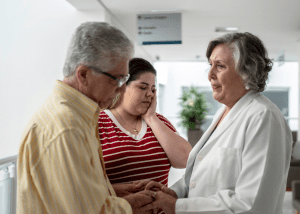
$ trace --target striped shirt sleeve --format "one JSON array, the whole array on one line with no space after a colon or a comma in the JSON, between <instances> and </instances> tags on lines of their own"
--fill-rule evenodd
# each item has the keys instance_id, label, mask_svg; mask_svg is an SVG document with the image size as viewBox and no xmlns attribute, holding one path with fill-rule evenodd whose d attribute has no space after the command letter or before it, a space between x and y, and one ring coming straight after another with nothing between
<instances>
[{"instance_id":1,"label":"striped shirt sleeve","mask_svg":"<svg viewBox=\"0 0 300 214\"><path fill-rule=\"evenodd\" d=\"M79 130L70 129L64 131L51 142L49 144L43 152L42 156L38 160L34 162L35 157L34 154L26 154L26 148L24 147L24 154L19 162L24 168L28 167L27 163L34 163L27 171L31 173L22 173L21 183L32 185L33 186L20 186L18 191L27 192L27 195L40 195L40 200L33 201L30 197L23 197L17 202L23 204L22 209L18 209L18 214L24 213L36 213L38 206L40 209L41 213L49 213L53 214L68 213L80 214L87 213L103 213L108 214L112 213L119 214L132 214L130 204L125 200L112 195L108 188L108 182L102 168L99 157L96 159L98 151L93 151L96 147L92 149L83 133ZM28 145L32 146L37 145L32 141L40 141L41 135L32 136L31 132L26 140L31 141ZM35 151L31 147L28 151Z\"/></svg>"},{"instance_id":2,"label":"striped shirt sleeve","mask_svg":"<svg viewBox=\"0 0 300 214\"><path fill-rule=\"evenodd\" d=\"M176 129L175 128L168 119L163 116L163 115L156 113L157 117L163 122L164 122L164 124L170 128L170 129L176 133L177 133Z\"/></svg>"}]
</instances>

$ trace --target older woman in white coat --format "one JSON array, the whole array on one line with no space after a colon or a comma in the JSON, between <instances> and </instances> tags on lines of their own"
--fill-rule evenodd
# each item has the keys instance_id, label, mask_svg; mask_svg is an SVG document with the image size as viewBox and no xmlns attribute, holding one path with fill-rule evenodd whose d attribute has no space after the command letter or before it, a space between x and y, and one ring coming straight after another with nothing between
<instances>
[{"instance_id":1,"label":"older woman in white coat","mask_svg":"<svg viewBox=\"0 0 300 214\"><path fill-rule=\"evenodd\" d=\"M268 57L267 52L261 40L250 33L234 33L215 39L209 43L206 55L211 66L208 76L213 92L214 99L225 105L216 114L211 125L190 153L184 176L168 189L155 182L148 183L146 189L161 187L155 197L156 201L150 206L162 208L167 213L230 214L234 213L253 214L282 214L282 205L286 187L287 176L290 162L292 146L292 137L291 132L280 110L268 99L258 92L264 91L272 63Z\"/></svg>"}]
</instances>

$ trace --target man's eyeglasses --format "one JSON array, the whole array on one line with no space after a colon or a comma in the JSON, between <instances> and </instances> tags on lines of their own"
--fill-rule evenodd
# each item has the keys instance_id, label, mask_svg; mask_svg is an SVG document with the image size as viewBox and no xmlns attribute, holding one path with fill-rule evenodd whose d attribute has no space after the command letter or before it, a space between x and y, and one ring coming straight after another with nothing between
<instances>
[{"instance_id":1,"label":"man's eyeglasses","mask_svg":"<svg viewBox=\"0 0 300 214\"><path fill-rule=\"evenodd\" d=\"M108 73L103 71L100 69L96 67L90 66L86 66L89 68L99 73L101 73L105 75L118 82L118 87L120 87L125 83L127 82L130 76L130 74L128 74L124 77L120 79L119 79L112 75Z\"/></svg>"}]
</instances>

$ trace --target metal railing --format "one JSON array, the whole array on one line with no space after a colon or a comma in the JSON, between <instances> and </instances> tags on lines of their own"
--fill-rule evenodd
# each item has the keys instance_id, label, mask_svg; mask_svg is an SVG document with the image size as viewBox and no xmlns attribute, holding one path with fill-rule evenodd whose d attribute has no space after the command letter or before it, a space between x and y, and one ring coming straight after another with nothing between
<instances>
[{"instance_id":1,"label":"metal railing","mask_svg":"<svg viewBox=\"0 0 300 214\"><path fill-rule=\"evenodd\" d=\"M16 214L16 210L17 188L17 175L16 171L17 159L17 155L13 156L11 156L6 158L0 159L0 213L3 214Z\"/></svg>"}]
</instances>

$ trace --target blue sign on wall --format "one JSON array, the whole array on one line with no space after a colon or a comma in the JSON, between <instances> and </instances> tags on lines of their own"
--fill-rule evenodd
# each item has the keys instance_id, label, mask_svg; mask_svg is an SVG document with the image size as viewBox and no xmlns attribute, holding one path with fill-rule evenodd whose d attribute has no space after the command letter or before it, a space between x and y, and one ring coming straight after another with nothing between
<instances>
[{"instance_id":1,"label":"blue sign on wall","mask_svg":"<svg viewBox=\"0 0 300 214\"><path fill-rule=\"evenodd\" d=\"M138 31L137 29L138 35L137 40L139 45L151 45L174 44L182 44L181 35L181 13L174 13L170 14L137 14L137 25Z\"/></svg>"}]
</instances>

